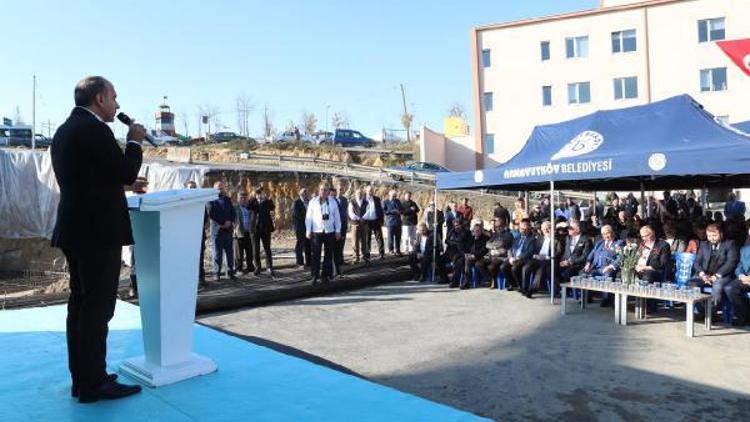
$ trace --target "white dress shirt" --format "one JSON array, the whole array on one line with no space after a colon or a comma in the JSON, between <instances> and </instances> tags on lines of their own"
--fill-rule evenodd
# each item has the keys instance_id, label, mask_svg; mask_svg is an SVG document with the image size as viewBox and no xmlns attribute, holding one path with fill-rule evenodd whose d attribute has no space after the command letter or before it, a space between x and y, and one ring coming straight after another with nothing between
<instances>
[{"instance_id":1,"label":"white dress shirt","mask_svg":"<svg viewBox=\"0 0 750 422\"><path fill-rule=\"evenodd\" d=\"M549 256L551 241L550 237L545 237L540 251L538 255L545 258Z\"/></svg>"},{"instance_id":2,"label":"white dress shirt","mask_svg":"<svg viewBox=\"0 0 750 422\"><path fill-rule=\"evenodd\" d=\"M360 220L360 218L355 211L354 206L356 202L356 205L361 206L362 202L362 198L358 199L356 197L349 203L348 210L348 215L350 219L350 220L355 221L355 222Z\"/></svg>"},{"instance_id":3,"label":"white dress shirt","mask_svg":"<svg viewBox=\"0 0 750 422\"><path fill-rule=\"evenodd\" d=\"M569 248L571 253L572 252L573 252L580 238L580 235L575 236L571 237L571 243Z\"/></svg>"},{"instance_id":4,"label":"white dress shirt","mask_svg":"<svg viewBox=\"0 0 750 422\"><path fill-rule=\"evenodd\" d=\"M420 243L419 253L423 254L423 255L427 252L425 251L427 243L428 237L428 236L421 236Z\"/></svg>"},{"instance_id":5,"label":"white dress shirt","mask_svg":"<svg viewBox=\"0 0 750 422\"><path fill-rule=\"evenodd\" d=\"M376 210L374 197L370 196L366 197L367 203L366 210L363 216L364 221L365 220L372 221L377 219L377 215Z\"/></svg>"},{"instance_id":6,"label":"white dress shirt","mask_svg":"<svg viewBox=\"0 0 750 422\"><path fill-rule=\"evenodd\" d=\"M309 202L305 220L307 233L340 233L341 229L341 222L338 204L336 200L330 197L327 198L327 201L321 201L320 197L316 196ZM328 220L323 220L324 213L329 215Z\"/></svg>"}]
</instances>

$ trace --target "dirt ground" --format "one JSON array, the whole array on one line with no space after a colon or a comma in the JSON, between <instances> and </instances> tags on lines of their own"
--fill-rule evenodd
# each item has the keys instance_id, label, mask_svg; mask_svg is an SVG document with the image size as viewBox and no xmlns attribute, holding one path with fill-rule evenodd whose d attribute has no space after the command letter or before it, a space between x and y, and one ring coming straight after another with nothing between
<instances>
[{"instance_id":1,"label":"dirt ground","mask_svg":"<svg viewBox=\"0 0 750 422\"><path fill-rule=\"evenodd\" d=\"M624 327L614 325L613 310L596 306L583 311L571 306L568 316L561 316L559 305L552 306L546 298L527 299L514 292L481 289L458 291L439 286L408 282L389 284L357 291L293 301L265 307L206 316L200 322L241 335L259 339L283 351L345 369L382 384L498 420L638 421L643 420L747 420L750 409L750 332L719 326L709 333L696 323L696 338L685 337L684 311L661 311L649 319Z\"/></svg>"}]
</instances>

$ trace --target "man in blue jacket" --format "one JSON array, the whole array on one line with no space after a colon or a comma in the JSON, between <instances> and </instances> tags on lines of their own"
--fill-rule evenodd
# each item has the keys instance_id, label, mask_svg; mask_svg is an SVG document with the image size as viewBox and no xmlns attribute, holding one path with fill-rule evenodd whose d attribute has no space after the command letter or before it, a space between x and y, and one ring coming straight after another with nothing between
<instances>
[{"instance_id":1,"label":"man in blue jacket","mask_svg":"<svg viewBox=\"0 0 750 422\"><path fill-rule=\"evenodd\" d=\"M216 281L220 281L222 262L225 254L227 263L227 273L230 279L236 279L234 272L233 233L234 222L236 221L236 212L231 200L227 195L225 183L221 181L214 182L214 188L219 190L219 198L209 203L209 217L211 221L211 233L214 249L214 265L213 269L216 277Z\"/></svg>"},{"instance_id":2,"label":"man in blue jacket","mask_svg":"<svg viewBox=\"0 0 750 422\"><path fill-rule=\"evenodd\" d=\"M750 290L750 245L746 245L740 251L740 260L735 271L736 279L728 283L724 288L725 293L732 306L736 320L733 325L741 326L750 324L750 299L748 299L747 294Z\"/></svg>"},{"instance_id":3,"label":"man in blue jacket","mask_svg":"<svg viewBox=\"0 0 750 422\"><path fill-rule=\"evenodd\" d=\"M388 244L388 249L389 253L394 254L398 256L402 255L400 250L402 223L401 216L404 210L402 203L397 197L397 193L396 190L389 190L389 198L383 202L383 209L385 216L385 220L387 232Z\"/></svg>"}]
</instances>

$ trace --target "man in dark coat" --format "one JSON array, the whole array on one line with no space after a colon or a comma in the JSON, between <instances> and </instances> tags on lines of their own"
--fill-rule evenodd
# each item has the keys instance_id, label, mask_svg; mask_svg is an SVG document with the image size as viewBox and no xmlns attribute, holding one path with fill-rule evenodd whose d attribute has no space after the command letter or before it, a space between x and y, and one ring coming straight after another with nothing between
<instances>
[{"instance_id":1,"label":"man in dark coat","mask_svg":"<svg viewBox=\"0 0 750 422\"><path fill-rule=\"evenodd\" d=\"M397 193L394 189L389 192L389 198L383 201L383 210L385 217L385 222L387 231L388 247L388 252L401 257L402 216L401 218L404 208L401 202L397 197Z\"/></svg>"},{"instance_id":2,"label":"man in dark coat","mask_svg":"<svg viewBox=\"0 0 750 422\"><path fill-rule=\"evenodd\" d=\"M255 263L255 275L259 275L262 270L260 247L262 243L265 255L266 265L269 270L271 277L275 277L275 273L273 267L273 261L271 245L271 236L275 229L273 221L275 206L274 202L266 197L262 187L258 187L255 191L255 199L251 202L250 207L256 216L255 221L255 226L253 232L253 244Z\"/></svg>"},{"instance_id":3,"label":"man in dark coat","mask_svg":"<svg viewBox=\"0 0 750 422\"><path fill-rule=\"evenodd\" d=\"M232 280L236 279L234 268L234 256L233 239L234 225L237 217L231 198L227 195L225 183L221 181L214 182L214 188L219 190L219 198L209 203L209 217L211 221L211 233L214 250L213 256L214 260L213 272L218 282L221 275L224 256L226 256L227 267L227 275Z\"/></svg>"},{"instance_id":4,"label":"man in dark coat","mask_svg":"<svg viewBox=\"0 0 750 422\"><path fill-rule=\"evenodd\" d=\"M335 277L342 277L341 267L344 263L344 251L346 240L346 236L349 229L347 214L348 214L349 202L345 195L346 189L340 182L336 186L335 196L332 198L338 203L341 226L341 236L335 242L335 253L333 258L335 271Z\"/></svg>"},{"instance_id":5,"label":"man in dark coat","mask_svg":"<svg viewBox=\"0 0 750 422\"><path fill-rule=\"evenodd\" d=\"M296 239L295 249L296 263L299 267L310 266L310 254L311 252L309 239L307 239L306 234L305 220L309 199L306 187L299 190L299 196L294 202L292 215Z\"/></svg>"},{"instance_id":6,"label":"man in dark coat","mask_svg":"<svg viewBox=\"0 0 750 422\"><path fill-rule=\"evenodd\" d=\"M382 228L384 221L384 213L382 203L380 198L374 194L372 185L368 185L365 189L365 197L360 207L361 215L361 224L365 224L366 228L365 239L366 241L364 246L363 257L367 263L370 259L372 237L374 235L378 245L380 258L384 259L385 255L385 251L382 232Z\"/></svg>"},{"instance_id":7,"label":"man in dark coat","mask_svg":"<svg viewBox=\"0 0 750 422\"><path fill-rule=\"evenodd\" d=\"M733 240L724 240L721 226L717 224L709 224L706 229L707 240L700 243L693 267L693 277L689 284L700 287L711 287L714 310L718 310L723 298L723 287L731 282L735 277L736 268L739 261L738 248Z\"/></svg>"},{"instance_id":8,"label":"man in dark coat","mask_svg":"<svg viewBox=\"0 0 750 422\"><path fill-rule=\"evenodd\" d=\"M433 233L431 233L425 223L419 223L414 248L410 254L410 264L414 280L421 282L425 280L426 274L430 271L433 257L434 240Z\"/></svg>"},{"instance_id":9,"label":"man in dark coat","mask_svg":"<svg viewBox=\"0 0 750 422\"><path fill-rule=\"evenodd\" d=\"M129 128L124 154L106 122L113 122L118 105L113 84L99 76L83 78L75 87L74 96L76 106L67 120L56 132L50 151L54 171L60 190L60 199L51 246L63 249L70 273L70 293L66 328L69 368L72 379L71 394L84 404L103 399L117 399L140 392L141 387L116 383L117 376L106 373L106 342L109 322L114 313L120 271L122 246L134 244L123 185L131 185L136 180L142 161L141 141L145 138L146 131L141 125L133 124Z\"/></svg>"}]
</instances>

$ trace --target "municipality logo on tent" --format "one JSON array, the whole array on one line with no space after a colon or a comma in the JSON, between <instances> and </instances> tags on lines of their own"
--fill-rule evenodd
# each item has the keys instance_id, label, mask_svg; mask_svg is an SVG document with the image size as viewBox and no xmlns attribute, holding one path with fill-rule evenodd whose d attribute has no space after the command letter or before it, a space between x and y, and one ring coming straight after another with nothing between
<instances>
[{"instance_id":1,"label":"municipality logo on tent","mask_svg":"<svg viewBox=\"0 0 750 422\"><path fill-rule=\"evenodd\" d=\"M580 156L594 151L600 147L604 141L604 136L595 131L584 131L578 135L569 142L559 151L551 157L552 161Z\"/></svg>"}]
</instances>

